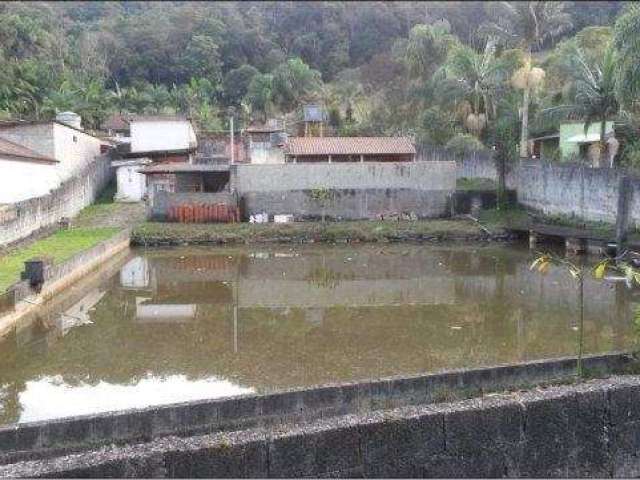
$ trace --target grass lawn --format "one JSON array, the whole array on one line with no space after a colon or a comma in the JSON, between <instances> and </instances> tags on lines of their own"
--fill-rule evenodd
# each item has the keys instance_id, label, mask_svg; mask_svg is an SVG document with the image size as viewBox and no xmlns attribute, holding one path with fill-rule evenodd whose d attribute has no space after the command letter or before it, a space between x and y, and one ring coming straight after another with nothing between
<instances>
[{"instance_id":1,"label":"grass lawn","mask_svg":"<svg viewBox=\"0 0 640 480\"><path fill-rule=\"evenodd\" d=\"M0 258L0 292L20 279L20 274L23 269L25 260L44 255L52 257L55 263L59 263L68 259L77 253L92 247L101 241L109 238L118 232L119 228L74 228L67 230L61 230L48 237L33 243L23 248L19 248Z\"/></svg>"}]
</instances>

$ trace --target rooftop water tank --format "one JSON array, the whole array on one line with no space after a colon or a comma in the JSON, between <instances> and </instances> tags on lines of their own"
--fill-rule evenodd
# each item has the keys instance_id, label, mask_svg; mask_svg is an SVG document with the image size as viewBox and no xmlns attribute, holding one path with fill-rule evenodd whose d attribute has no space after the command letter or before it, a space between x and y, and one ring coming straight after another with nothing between
<instances>
[{"instance_id":1,"label":"rooftop water tank","mask_svg":"<svg viewBox=\"0 0 640 480\"><path fill-rule=\"evenodd\" d=\"M81 116L73 112L68 111L66 112L61 112L56 115L56 121L63 123L77 129L81 129Z\"/></svg>"}]
</instances>

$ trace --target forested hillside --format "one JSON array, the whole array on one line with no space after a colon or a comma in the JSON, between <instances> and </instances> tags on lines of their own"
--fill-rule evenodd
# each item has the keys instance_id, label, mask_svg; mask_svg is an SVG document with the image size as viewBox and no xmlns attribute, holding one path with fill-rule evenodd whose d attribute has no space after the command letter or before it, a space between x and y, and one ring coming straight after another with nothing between
<instances>
[{"instance_id":1,"label":"forested hillside","mask_svg":"<svg viewBox=\"0 0 640 480\"><path fill-rule=\"evenodd\" d=\"M411 134L424 143L465 148L519 140L522 112L529 109L530 130L544 132L569 113L598 121L603 111L587 112L594 105L580 104L580 74L589 81L603 71L603 61L611 61L616 105L607 105L607 117L634 112L637 88L640 27L638 8L624 2L435 2L148 2L1 2L0 7L0 117L49 118L57 111L72 110L81 114L87 128L97 128L111 112L151 113L184 113L192 116L201 128L213 130L225 129L230 106L241 123L293 111L302 103L312 101L326 104L332 124L340 134Z\"/></svg>"}]
</instances>

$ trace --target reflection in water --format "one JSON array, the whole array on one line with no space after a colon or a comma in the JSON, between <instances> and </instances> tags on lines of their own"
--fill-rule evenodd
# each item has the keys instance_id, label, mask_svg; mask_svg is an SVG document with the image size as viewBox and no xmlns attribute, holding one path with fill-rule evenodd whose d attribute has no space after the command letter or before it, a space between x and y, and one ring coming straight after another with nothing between
<instances>
[{"instance_id":1,"label":"reflection in water","mask_svg":"<svg viewBox=\"0 0 640 480\"><path fill-rule=\"evenodd\" d=\"M101 381L95 385L80 383L71 385L66 383L62 376L40 378L35 381L27 381L25 390L18 395L23 412L21 421L31 421L88 414L103 411L121 410L186 401L244 394L253 392L252 388L243 388L227 381L210 378L202 380L189 380L183 375L173 375L163 378L150 376L130 385L119 385Z\"/></svg>"},{"instance_id":2,"label":"reflection in water","mask_svg":"<svg viewBox=\"0 0 640 480\"><path fill-rule=\"evenodd\" d=\"M562 270L551 270L545 278L528 270L529 252L513 248L485 247L476 249L411 246L315 247L254 249L199 248L139 251L124 262L119 271L97 285L80 288L63 306L49 305L29 327L22 329L0 344L0 423L11 423L251 392L267 392L291 387L401 374L409 374L577 354L576 316L578 309L576 284ZM586 354L626 349L633 340L629 295L624 286L586 281L585 286L586 307L584 345Z\"/></svg>"}]
</instances>

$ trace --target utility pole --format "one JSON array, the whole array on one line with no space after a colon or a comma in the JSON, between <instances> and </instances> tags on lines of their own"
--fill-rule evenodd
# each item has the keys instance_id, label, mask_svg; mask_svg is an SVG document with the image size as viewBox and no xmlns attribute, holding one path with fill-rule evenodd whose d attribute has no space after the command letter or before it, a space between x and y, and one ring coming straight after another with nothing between
<instances>
[{"instance_id":1,"label":"utility pole","mask_svg":"<svg viewBox=\"0 0 640 480\"><path fill-rule=\"evenodd\" d=\"M230 136L231 161L231 165L235 163L235 155L234 132L234 117L235 109L231 105L227 111L229 116Z\"/></svg>"},{"instance_id":2,"label":"utility pole","mask_svg":"<svg viewBox=\"0 0 640 480\"><path fill-rule=\"evenodd\" d=\"M233 115L231 115L230 120L230 131L231 151L231 164L235 164L235 154L234 133L234 120Z\"/></svg>"}]
</instances>

